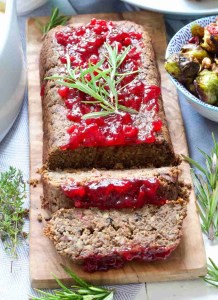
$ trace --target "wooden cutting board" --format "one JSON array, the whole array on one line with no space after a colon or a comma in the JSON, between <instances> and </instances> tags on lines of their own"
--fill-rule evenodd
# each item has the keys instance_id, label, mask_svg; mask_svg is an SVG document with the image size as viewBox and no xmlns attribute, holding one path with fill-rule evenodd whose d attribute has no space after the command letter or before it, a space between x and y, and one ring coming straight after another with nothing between
<instances>
[{"instance_id":1,"label":"wooden cutting board","mask_svg":"<svg viewBox=\"0 0 218 300\"><path fill-rule=\"evenodd\" d=\"M30 187L31 206L30 211L30 273L32 286L36 288L53 288L58 286L50 273L52 273L69 285L71 281L60 266L60 262L70 268L83 278L95 284L120 284L159 281L190 279L195 278L206 273L206 260L199 220L196 208L194 192L192 191L188 208L188 214L184 222L182 240L180 245L166 261L158 261L150 263L134 262L129 263L123 268L119 270L112 270L105 272L98 272L91 274L83 272L79 266L75 265L67 259L63 258L57 254L51 241L42 234L43 224L36 219L39 213L45 214L40 207L40 198L43 194L41 183L35 187ZM142 25L148 30L152 38L162 79L162 91L167 118L174 147L177 153L188 154L187 146L183 124L176 91L164 69L164 57L166 46L166 39L164 21L161 14L143 11L141 12L128 12L120 14L114 14L82 15L72 17L70 21L74 23L88 22L93 17L111 20L130 20ZM28 73L29 115L30 151L31 173L31 178L40 178L35 171L42 166L42 119L38 65L40 48L41 48L41 33L38 29L34 19L28 20L27 47ZM183 168L183 176L187 182L191 182L190 173L189 165L184 163ZM48 18L44 17L38 19L44 23Z\"/></svg>"}]
</instances>

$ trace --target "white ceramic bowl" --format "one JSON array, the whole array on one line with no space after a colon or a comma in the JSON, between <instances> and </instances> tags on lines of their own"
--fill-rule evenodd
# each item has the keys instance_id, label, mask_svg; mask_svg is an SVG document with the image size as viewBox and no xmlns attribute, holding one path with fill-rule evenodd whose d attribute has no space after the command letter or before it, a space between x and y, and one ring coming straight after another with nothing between
<instances>
[{"instance_id":1,"label":"white ceramic bowl","mask_svg":"<svg viewBox=\"0 0 218 300\"><path fill-rule=\"evenodd\" d=\"M203 116L213 121L218 122L218 107L213 106L202 101L189 92L185 87L174 78L170 76L172 81L175 85L178 90L182 93L188 102L192 105L195 110ZM193 23L197 23L203 26L209 25L210 23L215 21L216 16L210 16L212 17L207 17L199 19L193 22L192 22L185 26L176 33L170 41L167 48L166 53L166 58L170 55L174 53L179 52L184 44L186 44L191 37L191 35L190 28Z\"/></svg>"},{"instance_id":2,"label":"white ceramic bowl","mask_svg":"<svg viewBox=\"0 0 218 300\"><path fill-rule=\"evenodd\" d=\"M19 16L21 16L25 15L41 6L45 4L48 0L16 0L17 2L17 12Z\"/></svg>"},{"instance_id":3,"label":"white ceramic bowl","mask_svg":"<svg viewBox=\"0 0 218 300\"><path fill-rule=\"evenodd\" d=\"M23 53L21 45L20 34L17 20L16 9L16 0L6 0L6 11L3 17L4 19L4 26L1 27L0 32L0 141L3 139L13 124L20 110L23 100L26 82L26 70Z\"/></svg>"}]
</instances>

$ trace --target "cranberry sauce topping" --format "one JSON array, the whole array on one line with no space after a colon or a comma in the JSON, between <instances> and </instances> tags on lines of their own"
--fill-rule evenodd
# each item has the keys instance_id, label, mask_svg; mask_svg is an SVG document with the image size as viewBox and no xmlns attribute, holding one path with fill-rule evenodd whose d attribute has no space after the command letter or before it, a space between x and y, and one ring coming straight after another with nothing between
<instances>
[{"instance_id":1,"label":"cranberry sauce topping","mask_svg":"<svg viewBox=\"0 0 218 300\"><path fill-rule=\"evenodd\" d=\"M130 261L136 259L146 261L152 261L162 259L166 259L176 247L175 246L169 247L146 247L137 246L139 247L134 247L119 253L115 251L111 254L106 256L98 255L94 255L85 259L83 263L83 269L88 272L103 271L110 269L116 269L120 268L124 265L125 261Z\"/></svg>"},{"instance_id":2,"label":"cranberry sauce topping","mask_svg":"<svg viewBox=\"0 0 218 300\"><path fill-rule=\"evenodd\" d=\"M162 205L166 203L166 199L163 198L158 195L158 192L160 184L158 178L151 178L147 179L134 179L130 180L124 179L102 179L99 181L94 182L94 181L81 185L72 181L66 185L62 185L62 190L66 196L72 199L75 207L80 208L97 207L101 209L118 208L138 208L143 207L146 203L158 205Z\"/></svg>"},{"instance_id":3,"label":"cranberry sauce topping","mask_svg":"<svg viewBox=\"0 0 218 300\"><path fill-rule=\"evenodd\" d=\"M43 97L44 97L45 91L45 84L42 84L40 92L40 96Z\"/></svg>"},{"instance_id":4,"label":"cranberry sauce topping","mask_svg":"<svg viewBox=\"0 0 218 300\"><path fill-rule=\"evenodd\" d=\"M190 38L188 42L189 43L199 45L200 44L200 40L198 36L194 36Z\"/></svg>"},{"instance_id":5,"label":"cranberry sauce topping","mask_svg":"<svg viewBox=\"0 0 218 300\"><path fill-rule=\"evenodd\" d=\"M59 88L58 92L65 102L68 111L67 118L72 122L72 126L68 129L69 139L69 143L60 148L63 150L81 147L123 145L155 142L155 138L156 132L160 131L162 126L161 121L157 118L158 106L158 98L160 94L160 88L157 86L146 86L141 78L140 72L125 76L118 84L118 102L119 104L141 112L138 114L131 114L127 112L121 112L104 117L99 117L85 120L81 118L86 114L101 111L100 104L88 104L83 101L96 101L92 97L76 89L63 86ZM110 67L104 55L106 50L104 45L105 41L113 47L117 46L118 52L123 52L129 45L130 49L123 62L119 67L118 72L121 74L139 70L141 63L141 52L143 48L142 37L142 33L128 32L120 32L115 24L101 20L92 19L88 25L79 27L75 29L68 28L67 30L56 33L56 40L63 48L60 57L60 63L67 64L66 53L69 54L72 68L78 67L84 70L88 68L90 64L94 65L104 58L102 69ZM91 75L88 73L85 78L87 82L91 80ZM98 80L95 84L99 84Z\"/></svg>"}]
</instances>

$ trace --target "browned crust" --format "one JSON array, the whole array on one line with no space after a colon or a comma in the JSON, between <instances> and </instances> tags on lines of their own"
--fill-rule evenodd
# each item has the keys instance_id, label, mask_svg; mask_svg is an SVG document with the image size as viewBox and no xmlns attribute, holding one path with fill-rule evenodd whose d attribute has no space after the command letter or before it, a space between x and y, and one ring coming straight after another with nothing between
<instances>
[{"instance_id":1,"label":"browned crust","mask_svg":"<svg viewBox=\"0 0 218 300\"><path fill-rule=\"evenodd\" d=\"M43 112L43 128L44 132L43 155L43 163L47 163L48 167L52 170L59 168L84 168L89 167L104 168L115 168L119 165L127 168L132 167L149 167L151 166L158 167L178 164L178 158L175 156L168 129L163 106L162 99L159 99L159 105L160 109L157 116L162 120L163 124L161 132L157 133L156 142L152 144L148 144L107 147L91 147L87 148L81 147L77 149L62 151L58 147L68 142L69 136L65 130L72 124L66 117L67 110L62 99L57 92L57 86L52 82L47 82L45 89L45 94L42 100ZM63 47L57 43L54 36L56 32L62 30L66 31L74 25L66 27L59 26L49 32L43 44L40 57L40 72L41 82L43 82L44 76L48 76L57 73L61 73L65 71L59 60L59 56L63 51ZM128 21L115 22L121 30L124 27L127 32L132 30L143 33L143 41L146 46L146 51L142 61L142 71L140 75L145 83L152 85L160 85L160 76L157 67L151 40L147 32L144 31L143 27Z\"/></svg>"},{"instance_id":2,"label":"browned crust","mask_svg":"<svg viewBox=\"0 0 218 300\"><path fill-rule=\"evenodd\" d=\"M59 60L60 55L64 55L64 48L62 45L58 44L55 37L55 33L61 31L68 31L72 28L78 27L76 24L71 24L67 26L58 26L48 32L44 41L40 56L40 76L41 82L43 81L45 76L46 72L53 68L57 66L59 67L63 65ZM155 59L155 56L153 48L151 39L149 35L142 26L130 21L112 21L117 25L118 31L125 29L125 31L133 31L142 33L143 37L143 41L146 46L146 54L143 59L142 64L146 67L143 71L143 76L146 82L150 84L159 85L160 83L160 76Z\"/></svg>"}]
</instances>

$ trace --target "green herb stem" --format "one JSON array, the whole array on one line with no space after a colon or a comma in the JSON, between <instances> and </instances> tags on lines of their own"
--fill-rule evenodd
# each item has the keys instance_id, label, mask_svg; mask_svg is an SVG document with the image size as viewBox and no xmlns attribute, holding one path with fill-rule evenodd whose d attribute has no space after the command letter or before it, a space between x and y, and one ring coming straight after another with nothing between
<instances>
[{"instance_id":1,"label":"green herb stem","mask_svg":"<svg viewBox=\"0 0 218 300\"><path fill-rule=\"evenodd\" d=\"M59 9L56 7L57 8L53 8L51 14L49 21L45 24L44 24L38 20L36 20L36 23L38 27L41 31L43 33L43 37L41 38L44 38L47 33L53 28L59 25L65 25L67 21L68 21L70 17L66 16L64 16L60 15Z\"/></svg>"},{"instance_id":2,"label":"green herb stem","mask_svg":"<svg viewBox=\"0 0 218 300\"><path fill-rule=\"evenodd\" d=\"M60 287L62 289L58 290L55 290L53 294L44 291L38 290L37 291L43 296L39 298L37 297L31 297L32 300L92 300L96 299L101 300L112 300L113 298L114 291L102 288L99 288L91 285L86 282L69 269L65 268L62 264L62 266L67 274L79 285L77 286L73 286L70 288L66 287L54 274L53 276L56 281Z\"/></svg>"},{"instance_id":3,"label":"green herb stem","mask_svg":"<svg viewBox=\"0 0 218 300\"><path fill-rule=\"evenodd\" d=\"M26 216L27 212L23 207L24 200L26 195L26 185L23 178L21 171L13 167L10 167L9 170L0 174L0 238L3 242L6 250L12 257L16 257L17 253L17 247L19 243L20 238L23 236L22 232L24 221L24 217Z\"/></svg>"},{"instance_id":4,"label":"green herb stem","mask_svg":"<svg viewBox=\"0 0 218 300\"><path fill-rule=\"evenodd\" d=\"M207 274L204 278L203 276L204 281L218 288L218 267L213 261L211 258L209 258L210 264L208 264L208 269Z\"/></svg>"},{"instance_id":5,"label":"green herb stem","mask_svg":"<svg viewBox=\"0 0 218 300\"><path fill-rule=\"evenodd\" d=\"M109 63L109 67L105 69L103 66L104 59L99 62L95 65L89 65L88 69L83 70L78 68L72 69L69 55L67 55L67 74L62 76L56 75L44 78L47 80L55 80L57 84L65 86L71 88L77 89L94 98L94 101L81 101L84 103L91 105L97 104L101 107L101 111L97 112L93 112L83 115L82 119L94 118L102 116L107 116L111 114L119 113L119 111L125 111L134 114L139 113L133 109L119 104L118 97L118 92L120 91L118 87L119 83L123 80L125 76L139 72L139 70L120 74L117 70L126 57L131 47L127 47L122 53L118 53L117 45L113 47L105 42L104 45L106 51L105 57ZM85 77L88 73L90 76L89 80ZM130 81L125 87L131 83Z\"/></svg>"},{"instance_id":6,"label":"green herb stem","mask_svg":"<svg viewBox=\"0 0 218 300\"><path fill-rule=\"evenodd\" d=\"M198 163L189 157L183 156L185 160L195 167L201 173L195 173L192 169L192 175L193 181L195 188L198 201L198 208L202 223L202 231L207 235L210 240L214 240L214 238L218 236L218 144L213 134L212 135L214 145L211 151L210 155L199 149L205 160L205 167L203 167Z\"/></svg>"}]
</instances>

